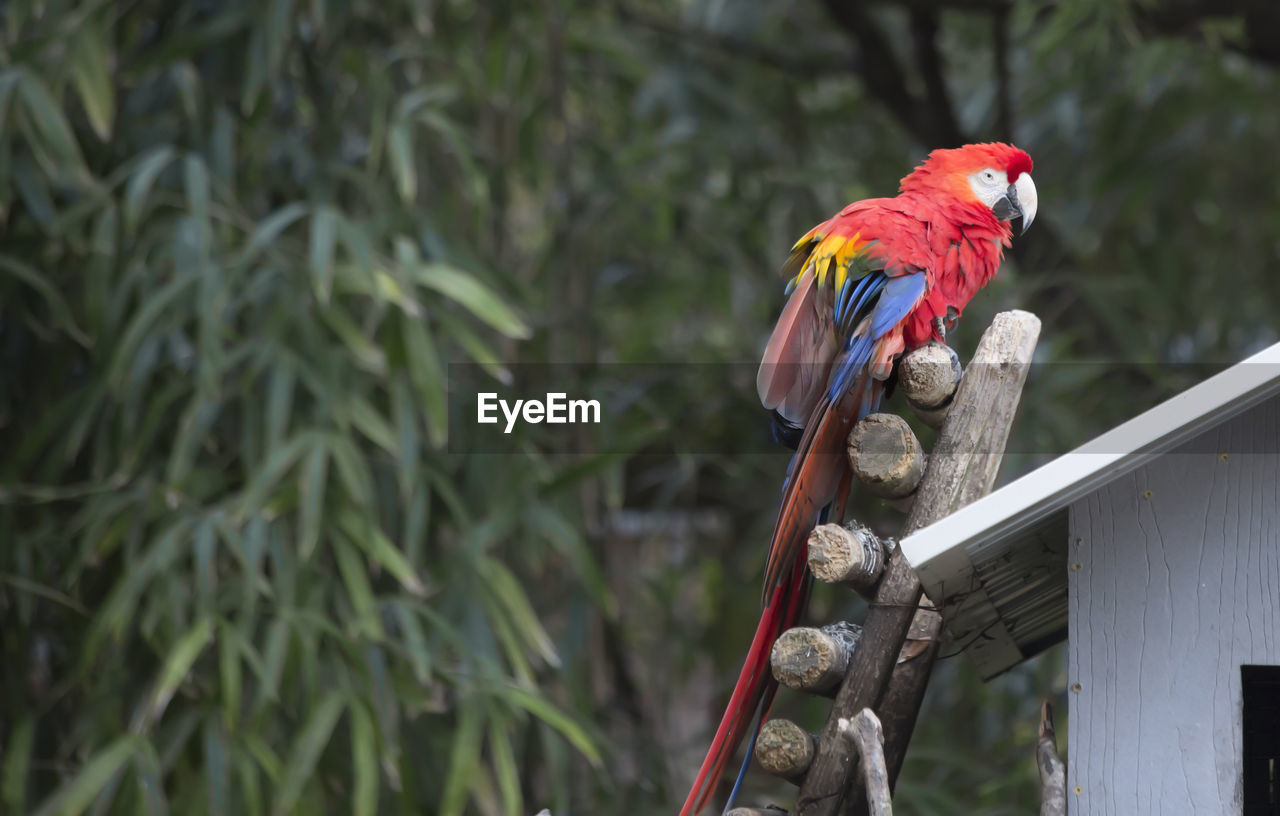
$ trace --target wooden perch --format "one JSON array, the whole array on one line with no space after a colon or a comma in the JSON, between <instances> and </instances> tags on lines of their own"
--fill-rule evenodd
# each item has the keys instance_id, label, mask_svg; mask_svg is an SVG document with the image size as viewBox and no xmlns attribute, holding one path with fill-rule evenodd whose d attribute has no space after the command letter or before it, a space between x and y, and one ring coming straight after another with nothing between
<instances>
[{"instance_id":1,"label":"wooden perch","mask_svg":"<svg viewBox=\"0 0 1280 816\"><path fill-rule=\"evenodd\" d=\"M931 608L921 609L922 591L918 579L899 550L891 552L851 663L819 740L816 756L800 789L796 811L799 816L834 816L843 809L852 810L861 797L848 797L854 763L839 732L839 719L851 720L860 711L880 703L889 783L892 788L910 737L934 657L941 620ZM999 314L981 339L977 352L952 401L903 530L904 536L940 519L988 492L995 478L1041 324L1033 314L1017 311ZM899 662L909 630L917 641L935 645ZM891 694L884 695L893 675Z\"/></svg>"},{"instance_id":2,"label":"wooden perch","mask_svg":"<svg viewBox=\"0 0 1280 816\"><path fill-rule=\"evenodd\" d=\"M1066 768L1058 752L1052 716L1052 709L1049 701L1043 701L1041 708L1041 718L1036 753L1041 789L1041 797L1040 816L1066 816Z\"/></svg>"},{"instance_id":3,"label":"wooden perch","mask_svg":"<svg viewBox=\"0 0 1280 816\"><path fill-rule=\"evenodd\" d=\"M913 494L920 482L924 471L925 459L923 449L906 420L894 414L879 413L869 415L857 423L848 439L847 451L850 464L861 483L876 495L886 499L901 500Z\"/></svg>"},{"instance_id":4,"label":"wooden perch","mask_svg":"<svg viewBox=\"0 0 1280 816\"><path fill-rule=\"evenodd\" d=\"M905 354L898 367L898 387L917 415L930 427L939 428L944 422L960 379L956 362L951 351L943 344L932 342Z\"/></svg>"},{"instance_id":5,"label":"wooden perch","mask_svg":"<svg viewBox=\"0 0 1280 816\"><path fill-rule=\"evenodd\" d=\"M770 655L773 677L784 686L808 693L833 695L847 671L850 659L861 632L856 625L841 622L821 628L797 627L784 632L775 642Z\"/></svg>"},{"instance_id":6,"label":"wooden perch","mask_svg":"<svg viewBox=\"0 0 1280 816\"><path fill-rule=\"evenodd\" d=\"M728 811L724 816L787 816L787 811L772 805L768 807L758 808L736 807Z\"/></svg>"},{"instance_id":7,"label":"wooden perch","mask_svg":"<svg viewBox=\"0 0 1280 816\"><path fill-rule=\"evenodd\" d=\"M937 460L937 475L919 489L917 503L924 501L921 514L909 516L902 533L903 537L948 515L989 493L994 486L1040 331L1040 319L1024 310L999 313L982 337L953 401L930 458ZM891 787L896 784L939 647L942 619L927 598L922 598L917 587L919 607L912 620L903 654L915 647L917 653L912 660L899 660L877 709L885 732L885 749Z\"/></svg>"},{"instance_id":8,"label":"wooden perch","mask_svg":"<svg viewBox=\"0 0 1280 816\"><path fill-rule=\"evenodd\" d=\"M870 816L892 816L891 794L883 747L883 734L880 721L869 708L864 708L851 721L842 717L838 722L839 733L858 753L867 800L867 805Z\"/></svg>"},{"instance_id":9,"label":"wooden perch","mask_svg":"<svg viewBox=\"0 0 1280 816\"><path fill-rule=\"evenodd\" d=\"M862 593L872 590L880 578L887 560L887 547L867 526L851 522L845 525L826 524L813 528L808 539L808 565L816 579L825 583L843 583Z\"/></svg>"},{"instance_id":10,"label":"wooden perch","mask_svg":"<svg viewBox=\"0 0 1280 816\"><path fill-rule=\"evenodd\" d=\"M796 782L800 780L807 771L815 753L815 737L793 722L785 719L769 719L762 727L756 742L755 757L762 769L771 774Z\"/></svg>"}]
</instances>

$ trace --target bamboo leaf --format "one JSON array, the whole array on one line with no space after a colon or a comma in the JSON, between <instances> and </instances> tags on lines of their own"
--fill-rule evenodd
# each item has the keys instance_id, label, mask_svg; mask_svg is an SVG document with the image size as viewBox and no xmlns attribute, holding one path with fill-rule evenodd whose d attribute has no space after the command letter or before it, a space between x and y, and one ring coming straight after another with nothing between
<instances>
[{"instance_id":1,"label":"bamboo leaf","mask_svg":"<svg viewBox=\"0 0 1280 816\"><path fill-rule=\"evenodd\" d=\"M239 259L241 263L247 263L252 260L262 251L278 240L290 226L308 213L309 209L304 203L294 202L279 209L258 223L253 232Z\"/></svg>"},{"instance_id":2,"label":"bamboo leaf","mask_svg":"<svg viewBox=\"0 0 1280 816\"><path fill-rule=\"evenodd\" d=\"M83 157L64 113L47 85L41 77L29 72L24 72L18 84L18 95L34 129L34 137L39 140L37 156L49 155L56 164L44 168L52 178L63 179L69 174L85 174Z\"/></svg>"},{"instance_id":3,"label":"bamboo leaf","mask_svg":"<svg viewBox=\"0 0 1280 816\"><path fill-rule=\"evenodd\" d=\"M502 800L503 812L506 816L522 816L523 806L518 767L512 747L512 737L497 718L492 718L489 724L488 746L492 756L494 773Z\"/></svg>"},{"instance_id":4,"label":"bamboo leaf","mask_svg":"<svg viewBox=\"0 0 1280 816\"><path fill-rule=\"evenodd\" d=\"M297 372L294 366L286 362L273 366L267 378L267 384L265 406L265 428L266 446L268 450L278 447L288 430L288 425L293 413Z\"/></svg>"},{"instance_id":5,"label":"bamboo leaf","mask_svg":"<svg viewBox=\"0 0 1280 816\"><path fill-rule=\"evenodd\" d=\"M127 326L123 337L118 343L108 371L107 379L113 391L120 395L124 390L126 374L135 361L134 357L148 332L152 330L156 322L192 284L194 279L190 277L179 277L149 295Z\"/></svg>"},{"instance_id":6,"label":"bamboo leaf","mask_svg":"<svg viewBox=\"0 0 1280 816\"><path fill-rule=\"evenodd\" d=\"M350 419L355 428L375 444L382 448L393 456L399 456L399 449L395 433L388 422L368 400L356 393L347 396L346 407Z\"/></svg>"},{"instance_id":7,"label":"bamboo leaf","mask_svg":"<svg viewBox=\"0 0 1280 816\"><path fill-rule=\"evenodd\" d=\"M510 386L515 381L509 368L503 364L495 351L475 332L462 320L447 311L442 311L438 316L451 338L488 374L503 385Z\"/></svg>"},{"instance_id":8,"label":"bamboo leaf","mask_svg":"<svg viewBox=\"0 0 1280 816\"><path fill-rule=\"evenodd\" d=\"M10 101L23 73L21 69L11 68L0 72L0 137L8 137L8 131L10 108Z\"/></svg>"},{"instance_id":9,"label":"bamboo leaf","mask_svg":"<svg viewBox=\"0 0 1280 816\"><path fill-rule=\"evenodd\" d=\"M313 289L321 303L328 303L332 287L334 271L334 256L336 244L336 214L329 206L320 206L313 211L310 238L310 265Z\"/></svg>"},{"instance_id":10,"label":"bamboo leaf","mask_svg":"<svg viewBox=\"0 0 1280 816\"><path fill-rule=\"evenodd\" d=\"M266 16L264 29L266 33L266 65L269 78L273 78L280 68L288 47L293 10L293 0L268 0L266 7Z\"/></svg>"},{"instance_id":11,"label":"bamboo leaf","mask_svg":"<svg viewBox=\"0 0 1280 816\"><path fill-rule=\"evenodd\" d=\"M145 555L132 564L123 580L117 582L98 611L86 639L82 661L87 662L97 655L103 640L109 636L119 638L126 623L135 616L137 599L159 571L170 565L180 552L179 543L188 532L193 522L188 518L179 518L152 542Z\"/></svg>"},{"instance_id":12,"label":"bamboo leaf","mask_svg":"<svg viewBox=\"0 0 1280 816\"><path fill-rule=\"evenodd\" d=\"M183 182L188 207L201 232L199 245L203 253L207 250L209 238L207 234L211 195L208 171L203 159L195 155L187 155L183 161Z\"/></svg>"},{"instance_id":13,"label":"bamboo leaf","mask_svg":"<svg viewBox=\"0 0 1280 816\"><path fill-rule=\"evenodd\" d=\"M217 586L217 577L215 565L217 537L213 523L207 519L197 523L193 536L192 547L195 572L194 579L197 609L202 616L212 614Z\"/></svg>"},{"instance_id":14,"label":"bamboo leaf","mask_svg":"<svg viewBox=\"0 0 1280 816\"><path fill-rule=\"evenodd\" d=\"M21 156L14 159L12 170L13 180L31 216L48 232L57 233L55 206L45 181L26 158Z\"/></svg>"},{"instance_id":15,"label":"bamboo leaf","mask_svg":"<svg viewBox=\"0 0 1280 816\"><path fill-rule=\"evenodd\" d=\"M402 200L412 202L417 196L417 174L413 153L411 121L401 120L394 123L388 131L388 155L397 190Z\"/></svg>"},{"instance_id":16,"label":"bamboo leaf","mask_svg":"<svg viewBox=\"0 0 1280 816\"><path fill-rule=\"evenodd\" d=\"M386 354L383 348L371 341L346 313L338 302L330 302L327 307L319 310L320 317L344 343L347 349L358 364L371 373L378 375L385 373L387 366Z\"/></svg>"},{"instance_id":17,"label":"bamboo leaf","mask_svg":"<svg viewBox=\"0 0 1280 816\"><path fill-rule=\"evenodd\" d=\"M151 190L157 178L175 158L175 154L171 146L163 145L151 149L139 159L125 186L123 213L125 230L129 234L134 234L144 210L149 202Z\"/></svg>"},{"instance_id":18,"label":"bamboo leaf","mask_svg":"<svg viewBox=\"0 0 1280 816\"><path fill-rule=\"evenodd\" d=\"M484 724L482 708L475 699L467 699L462 705L456 731L453 738L450 760L439 809L440 816L461 816L466 805L468 792L479 767L480 750Z\"/></svg>"},{"instance_id":19,"label":"bamboo leaf","mask_svg":"<svg viewBox=\"0 0 1280 816\"><path fill-rule=\"evenodd\" d=\"M314 434L304 432L296 435L273 451L262 466L258 469L240 497L239 514L243 517L248 517L260 512L268 497L288 472L308 449L317 443L318 439Z\"/></svg>"},{"instance_id":20,"label":"bamboo leaf","mask_svg":"<svg viewBox=\"0 0 1280 816\"><path fill-rule=\"evenodd\" d=\"M317 439L309 449L299 471L299 522L298 545L299 558L304 561L309 560L320 537L328 474L329 454L327 446L323 439Z\"/></svg>"},{"instance_id":21,"label":"bamboo leaf","mask_svg":"<svg viewBox=\"0 0 1280 816\"><path fill-rule=\"evenodd\" d=\"M368 712L361 704L353 701L349 707L351 718L351 744L354 784L352 797L354 816L376 816L378 810L379 782L377 759L379 753L377 737L372 718Z\"/></svg>"},{"instance_id":22,"label":"bamboo leaf","mask_svg":"<svg viewBox=\"0 0 1280 816\"><path fill-rule=\"evenodd\" d=\"M35 718L27 714L13 728L3 756L3 771L0 777L0 802L4 803L5 811L17 814L25 811L26 786L32 755L32 750L35 731Z\"/></svg>"},{"instance_id":23,"label":"bamboo leaf","mask_svg":"<svg viewBox=\"0 0 1280 816\"><path fill-rule=\"evenodd\" d=\"M213 633L213 620L204 617L188 630L175 644L166 659L148 697L144 711L132 729L136 733L143 733L162 716L178 687L189 674L194 663L207 645Z\"/></svg>"},{"instance_id":24,"label":"bamboo leaf","mask_svg":"<svg viewBox=\"0 0 1280 816\"><path fill-rule=\"evenodd\" d=\"M553 667L558 667L560 663L550 637L542 627L523 589L513 573L504 564L486 556L481 561L486 581L486 589L494 595L508 612L510 621L531 649Z\"/></svg>"},{"instance_id":25,"label":"bamboo leaf","mask_svg":"<svg viewBox=\"0 0 1280 816\"><path fill-rule=\"evenodd\" d=\"M111 135L115 110L115 99L106 32L98 27L86 24L81 26L72 38L68 54L72 78L93 130L103 142L108 141Z\"/></svg>"},{"instance_id":26,"label":"bamboo leaf","mask_svg":"<svg viewBox=\"0 0 1280 816\"><path fill-rule=\"evenodd\" d=\"M71 309L58 290L46 277L32 267L14 257L7 255L0 255L0 268L8 272L38 293L48 309L55 323L61 327L74 339L82 345L88 347L91 343L90 338L75 322Z\"/></svg>"},{"instance_id":27,"label":"bamboo leaf","mask_svg":"<svg viewBox=\"0 0 1280 816\"><path fill-rule=\"evenodd\" d=\"M432 658L421 626L411 607L404 603L397 602L394 606L398 623L404 639L404 644L413 664L415 678L420 685L425 685L430 681L432 673Z\"/></svg>"},{"instance_id":28,"label":"bamboo leaf","mask_svg":"<svg viewBox=\"0 0 1280 816\"><path fill-rule=\"evenodd\" d=\"M241 701L241 638L239 633L227 620L219 623L218 639L219 651L219 665L224 724L227 731L234 733L239 722Z\"/></svg>"},{"instance_id":29,"label":"bamboo leaf","mask_svg":"<svg viewBox=\"0 0 1280 816\"><path fill-rule=\"evenodd\" d=\"M368 557L392 574L408 592L416 596L425 596L426 591L411 565L400 550L398 550L371 519L358 515L348 508L340 512L338 519L340 525L349 538L366 553Z\"/></svg>"},{"instance_id":30,"label":"bamboo leaf","mask_svg":"<svg viewBox=\"0 0 1280 816\"><path fill-rule=\"evenodd\" d=\"M334 434L325 437L330 455L335 466L337 482L347 493L351 501L358 506L366 506L371 502L373 493L373 478L367 463L351 440L345 436Z\"/></svg>"},{"instance_id":31,"label":"bamboo leaf","mask_svg":"<svg viewBox=\"0 0 1280 816\"><path fill-rule=\"evenodd\" d=\"M401 321L404 344L408 352L407 366L410 379L426 414L428 438L434 447L442 447L447 436L447 398L443 368L433 339L423 321L407 319Z\"/></svg>"},{"instance_id":32,"label":"bamboo leaf","mask_svg":"<svg viewBox=\"0 0 1280 816\"><path fill-rule=\"evenodd\" d=\"M263 813L261 788L258 771L251 756L244 752L237 752L234 760L242 794L242 799L245 808L243 812L248 816L259 816Z\"/></svg>"},{"instance_id":33,"label":"bamboo leaf","mask_svg":"<svg viewBox=\"0 0 1280 816\"><path fill-rule=\"evenodd\" d=\"M230 763L227 739L216 717L208 717L205 723L203 749L208 808L209 816L225 816L230 812Z\"/></svg>"},{"instance_id":34,"label":"bamboo leaf","mask_svg":"<svg viewBox=\"0 0 1280 816\"><path fill-rule=\"evenodd\" d=\"M263 660L264 673L260 680L253 711L257 714L269 703L278 701L280 684L289 650L290 630L288 621L282 618L277 618L268 625Z\"/></svg>"},{"instance_id":35,"label":"bamboo leaf","mask_svg":"<svg viewBox=\"0 0 1280 816\"><path fill-rule=\"evenodd\" d=\"M285 770L284 763L272 748L257 734L251 732L243 735L242 739L247 750L262 769L272 784L278 784L282 778Z\"/></svg>"},{"instance_id":36,"label":"bamboo leaf","mask_svg":"<svg viewBox=\"0 0 1280 816\"><path fill-rule=\"evenodd\" d=\"M334 540L332 546L334 554L354 615L352 623L369 637L379 640L383 637L381 623L378 617L376 601L366 573L353 546L340 537Z\"/></svg>"},{"instance_id":37,"label":"bamboo leaf","mask_svg":"<svg viewBox=\"0 0 1280 816\"><path fill-rule=\"evenodd\" d=\"M136 735L125 735L118 738L96 754L68 781L61 786L43 802L31 816L79 816L112 781L133 755L140 740Z\"/></svg>"},{"instance_id":38,"label":"bamboo leaf","mask_svg":"<svg viewBox=\"0 0 1280 816\"><path fill-rule=\"evenodd\" d=\"M168 816L169 810L168 803L164 790L164 772L161 766L160 759L153 745L144 739L139 741L138 748L134 755L134 765L137 778L138 797L142 800L142 813L146 816Z\"/></svg>"},{"instance_id":39,"label":"bamboo leaf","mask_svg":"<svg viewBox=\"0 0 1280 816\"><path fill-rule=\"evenodd\" d=\"M532 335L531 329L517 314L490 289L474 276L445 263L421 263L410 266L410 272L413 279L455 301L500 332L515 339L525 339Z\"/></svg>"},{"instance_id":40,"label":"bamboo leaf","mask_svg":"<svg viewBox=\"0 0 1280 816\"><path fill-rule=\"evenodd\" d=\"M602 761L599 751L585 731L568 716L554 707L550 702L534 693L524 689L509 685L503 687L501 693L503 698L525 710L557 731L587 759L594 765L599 765Z\"/></svg>"},{"instance_id":41,"label":"bamboo leaf","mask_svg":"<svg viewBox=\"0 0 1280 816\"><path fill-rule=\"evenodd\" d=\"M302 730L290 748L288 761L274 799L272 811L275 816L283 816L293 812L308 782L313 780L316 765L345 707L345 701L338 691L329 691L313 709Z\"/></svg>"}]
</instances>

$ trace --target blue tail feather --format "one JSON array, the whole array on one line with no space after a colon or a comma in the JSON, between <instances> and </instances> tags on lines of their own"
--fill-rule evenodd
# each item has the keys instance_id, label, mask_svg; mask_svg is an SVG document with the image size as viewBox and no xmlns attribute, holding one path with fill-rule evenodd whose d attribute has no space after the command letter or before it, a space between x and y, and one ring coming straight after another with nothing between
<instances>
[{"instance_id":1,"label":"blue tail feather","mask_svg":"<svg viewBox=\"0 0 1280 816\"><path fill-rule=\"evenodd\" d=\"M733 807L753 759L755 747L767 713L766 709L771 703L772 695L766 695L761 701L755 717L755 722L747 748L746 755L740 768L722 813L725 816ZM817 524L824 524L829 520L832 507L830 503L823 507L817 516ZM812 574L807 579L811 587L813 580Z\"/></svg>"}]
</instances>

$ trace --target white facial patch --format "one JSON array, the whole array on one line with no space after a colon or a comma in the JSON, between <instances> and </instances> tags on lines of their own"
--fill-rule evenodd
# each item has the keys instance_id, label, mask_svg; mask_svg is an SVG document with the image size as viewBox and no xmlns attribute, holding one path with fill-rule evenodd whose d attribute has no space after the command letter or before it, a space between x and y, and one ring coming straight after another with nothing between
<instances>
[{"instance_id":1,"label":"white facial patch","mask_svg":"<svg viewBox=\"0 0 1280 816\"><path fill-rule=\"evenodd\" d=\"M1009 184L1006 171L986 168L970 175L968 180L974 195L989 208L993 208L996 204L1006 193Z\"/></svg>"}]
</instances>

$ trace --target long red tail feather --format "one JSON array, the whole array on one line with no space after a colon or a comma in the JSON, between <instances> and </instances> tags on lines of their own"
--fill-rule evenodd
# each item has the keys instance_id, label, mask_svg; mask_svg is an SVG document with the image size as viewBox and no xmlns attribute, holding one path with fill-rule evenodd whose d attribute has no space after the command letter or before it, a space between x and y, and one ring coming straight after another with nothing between
<instances>
[{"instance_id":1,"label":"long red tail feather","mask_svg":"<svg viewBox=\"0 0 1280 816\"><path fill-rule=\"evenodd\" d=\"M771 647L779 634L794 625L801 613L807 596L807 576L804 569L796 569L784 585L779 586L764 609L747 656L730 700L714 738L681 811L681 816L693 816L704 809L714 794L726 767L742 740L762 700L773 694L777 686L769 669Z\"/></svg>"},{"instance_id":2,"label":"long red tail feather","mask_svg":"<svg viewBox=\"0 0 1280 816\"><path fill-rule=\"evenodd\" d=\"M779 635L799 621L808 597L807 538L821 508L835 501L833 519L841 519L851 477L843 447L864 406L878 401L881 384L867 377L865 384L855 385L837 405L824 400L816 421L809 424L799 445L770 544L766 573L764 608L744 664L716 734L680 812L680 816L696 816L709 804L727 765L743 739L762 700L771 699L777 685L769 669L770 650Z\"/></svg>"}]
</instances>

